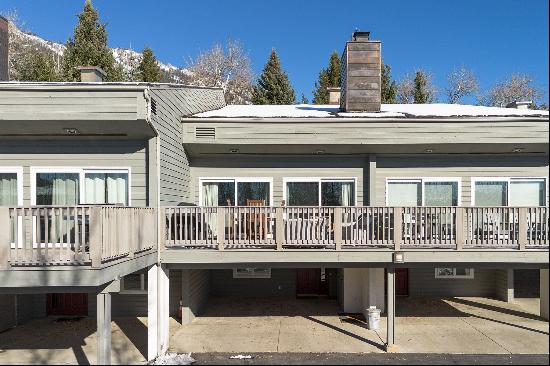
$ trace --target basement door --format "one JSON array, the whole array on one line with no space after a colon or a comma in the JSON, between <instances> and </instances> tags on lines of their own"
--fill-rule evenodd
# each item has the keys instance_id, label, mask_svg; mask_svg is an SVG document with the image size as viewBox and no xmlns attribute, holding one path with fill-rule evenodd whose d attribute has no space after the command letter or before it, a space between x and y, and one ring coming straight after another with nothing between
<instances>
[{"instance_id":1,"label":"basement door","mask_svg":"<svg viewBox=\"0 0 550 366\"><path fill-rule=\"evenodd\" d=\"M54 293L47 295L47 315L58 316L88 316L88 293Z\"/></svg>"},{"instance_id":2,"label":"basement door","mask_svg":"<svg viewBox=\"0 0 550 366\"><path fill-rule=\"evenodd\" d=\"M409 272L408 268L397 268L396 271L395 285L396 287L396 296L409 296Z\"/></svg>"},{"instance_id":3,"label":"basement door","mask_svg":"<svg viewBox=\"0 0 550 366\"><path fill-rule=\"evenodd\" d=\"M297 269L296 296L323 296L328 295L329 290L326 275L326 270L322 270L321 268L306 268L302 269Z\"/></svg>"}]
</instances>

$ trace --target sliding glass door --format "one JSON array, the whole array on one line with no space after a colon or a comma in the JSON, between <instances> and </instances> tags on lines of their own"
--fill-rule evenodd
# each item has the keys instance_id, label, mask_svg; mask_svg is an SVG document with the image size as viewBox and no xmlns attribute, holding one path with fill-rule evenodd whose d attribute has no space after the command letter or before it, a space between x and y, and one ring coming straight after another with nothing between
<instances>
[{"instance_id":1,"label":"sliding glass door","mask_svg":"<svg viewBox=\"0 0 550 366\"><path fill-rule=\"evenodd\" d=\"M534 207L546 205L546 178L473 178L474 200L473 202L475 206L513 206Z\"/></svg>"},{"instance_id":2,"label":"sliding glass door","mask_svg":"<svg viewBox=\"0 0 550 366\"><path fill-rule=\"evenodd\" d=\"M259 178L260 179L246 178L215 179L205 178L200 180L200 205L209 207L216 206L269 206L271 203L271 180Z\"/></svg>"},{"instance_id":3,"label":"sliding glass door","mask_svg":"<svg viewBox=\"0 0 550 366\"><path fill-rule=\"evenodd\" d=\"M321 206L325 207L336 206L353 206L356 204L355 195L355 180L351 179L313 178L289 178L285 180L285 198L287 206Z\"/></svg>"}]
</instances>

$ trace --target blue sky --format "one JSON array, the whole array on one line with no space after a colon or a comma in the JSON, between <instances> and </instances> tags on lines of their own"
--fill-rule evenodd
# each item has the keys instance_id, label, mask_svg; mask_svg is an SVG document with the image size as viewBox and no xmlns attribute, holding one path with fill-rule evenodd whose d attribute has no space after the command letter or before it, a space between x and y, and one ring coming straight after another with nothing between
<instances>
[{"instance_id":1,"label":"blue sky","mask_svg":"<svg viewBox=\"0 0 550 366\"><path fill-rule=\"evenodd\" d=\"M548 101L549 24L548 17L549 0L449 1L371 1L347 0L344 12L335 0L298 1L204 0L196 1L155 0L93 0L94 6L99 10L102 21L108 23L109 41L111 47L131 47L139 51L146 45L152 47L160 60L184 67L187 60L217 42L224 42L228 37L240 40L248 51L255 71L260 72L272 47L276 48L295 88L298 96L303 92L310 98L319 69L327 64L330 53L334 50L341 52L353 29L370 30L373 37L382 41L382 53L384 60L392 66L393 76L397 79L419 67L429 70L434 74L436 84L443 90L448 72L457 65L464 65L477 73L483 90L513 72L527 73L535 79L535 83L545 91L545 101ZM0 0L0 12L15 10L28 29L45 38L64 42L72 32L84 0Z\"/></svg>"}]
</instances>

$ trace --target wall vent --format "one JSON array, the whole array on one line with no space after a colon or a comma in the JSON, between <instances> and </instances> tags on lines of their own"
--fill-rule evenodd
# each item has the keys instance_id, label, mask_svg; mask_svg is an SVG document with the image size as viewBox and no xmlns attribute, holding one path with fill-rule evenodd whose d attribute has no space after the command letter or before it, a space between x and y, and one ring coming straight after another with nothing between
<instances>
[{"instance_id":1,"label":"wall vent","mask_svg":"<svg viewBox=\"0 0 550 366\"><path fill-rule=\"evenodd\" d=\"M216 138L216 128L214 127L196 127L195 130L195 138L198 139L205 139L212 140Z\"/></svg>"}]
</instances>

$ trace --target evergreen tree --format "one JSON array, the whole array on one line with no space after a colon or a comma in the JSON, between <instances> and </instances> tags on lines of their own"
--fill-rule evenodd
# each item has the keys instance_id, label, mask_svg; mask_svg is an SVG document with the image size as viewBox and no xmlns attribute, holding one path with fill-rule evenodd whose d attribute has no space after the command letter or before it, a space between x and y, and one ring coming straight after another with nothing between
<instances>
[{"instance_id":1,"label":"evergreen tree","mask_svg":"<svg viewBox=\"0 0 550 366\"><path fill-rule=\"evenodd\" d=\"M382 63L381 86L381 102L385 104L396 104L397 94L397 83L391 79L390 73L392 68L387 64Z\"/></svg>"},{"instance_id":2,"label":"evergreen tree","mask_svg":"<svg viewBox=\"0 0 550 366\"><path fill-rule=\"evenodd\" d=\"M313 102L315 104L327 104L329 101L329 94L327 88L330 87L340 87L341 77L341 73L340 58L335 50L331 55L329 60L329 64L327 68L323 68L319 73L318 81L316 82L315 86Z\"/></svg>"},{"instance_id":3,"label":"evergreen tree","mask_svg":"<svg viewBox=\"0 0 550 366\"><path fill-rule=\"evenodd\" d=\"M414 89L413 93L414 97L414 104L424 104L430 102L430 92L428 89L428 79L423 71L419 70L420 71L416 71L414 81Z\"/></svg>"},{"instance_id":4,"label":"evergreen tree","mask_svg":"<svg viewBox=\"0 0 550 366\"><path fill-rule=\"evenodd\" d=\"M68 81L77 81L81 78L77 66L97 66L103 69L107 73L106 81L122 81L124 78L122 67L116 63L111 50L107 47L107 33L104 24L99 24L99 17L97 12L92 5L91 0L86 0L83 11L78 15L79 21L75 28L73 37L69 38L66 44L66 49L63 62L63 78Z\"/></svg>"},{"instance_id":5,"label":"evergreen tree","mask_svg":"<svg viewBox=\"0 0 550 366\"><path fill-rule=\"evenodd\" d=\"M255 87L254 87L252 99L253 104L294 104L296 100L295 92L290 82L286 73L282 70L280 60L274 48L272 50L269 59L264 68L262 73L259 78Z\"/></svg>"},{"instance_id":6,"label":"evergreen tree","mask_svg":"<svg viewBox=\"0 0 550 366\"><path fill-rule=\"evenodd\" d=\"M309 104L309 100L308 99L303 92L301 95L301 102L299 103L304 104Z\"/></svg>"},{"instance_id":7,"label":"evergreen tree","mask_svg":"<svg viewBox=\"0 0 550 366\"><path fill-rule=\"evenodd\" d=\"M38 51L29 55L27 58L23 59L21 63L17 65L17 73L19 81L25 81L48 82L59 81L60 79L59 73L57 72L55 62L51 55Z\"/></svg>"},{"instance_id":8,"label":"evergreen tree","mask_svg":"<svg viewBox=\"0 0 550 366\"><path fill-rule=\"evenodd\" d=\"M138 81L147 82L161 82L163 78L163 74L160 68L151 48L147 47L142 52L143 57L137 69Z\"/></svg>"}]
</instances>

